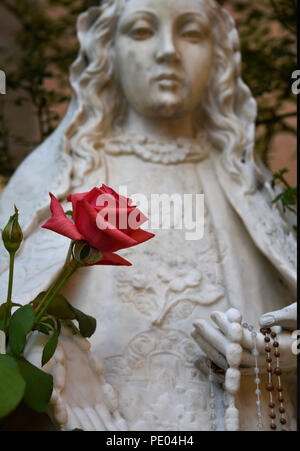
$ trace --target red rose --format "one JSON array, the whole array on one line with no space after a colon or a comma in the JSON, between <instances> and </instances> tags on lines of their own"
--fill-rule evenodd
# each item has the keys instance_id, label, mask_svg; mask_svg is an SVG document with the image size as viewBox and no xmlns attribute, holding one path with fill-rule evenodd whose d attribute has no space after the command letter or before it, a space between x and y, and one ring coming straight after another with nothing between
<instances>
[{"instance_id":1,"label":"red rose","mask_svg":"<svg viewBox=\"0 0 300 451\"><path fill-rule=\"evenodd\" d=\"M101 251L103 255L100 261L95 264L104 265L131 265L128 261L113 253L121 249L131 247L151 239L155 235L138 227L148 219L135 206L131 205L131 200L115 192L112 188L102 185L102 188L93 188L90 192L74 194L70 194L67 199L72 202L74 223L66 217L62 207L54 195L50 193L51 199L51 203L50 208L53 216L41 227L52 230L73 240L84 240L92 247Z\"/></svg>"}]
</instances>

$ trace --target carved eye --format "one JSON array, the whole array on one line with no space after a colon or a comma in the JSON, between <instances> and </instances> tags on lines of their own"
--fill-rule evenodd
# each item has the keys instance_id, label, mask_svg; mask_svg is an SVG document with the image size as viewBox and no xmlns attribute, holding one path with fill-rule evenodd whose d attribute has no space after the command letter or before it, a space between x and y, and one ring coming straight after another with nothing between
<instances>
[{"instance_id":1,"label":"carved eye","mask_svg":"<svg viewBox=\"0 0 300 451\"><path fill-rule=\"evenodd\" d=\"M180 34L183 38L191 42L195 42L195 43L199 42L202 38L203 37L203 33L196 27L191 27L185 26L187 27L183 27Z\"/></svg>"},{"instance_id":2,"label":"carved eye","mask_svg":"<svg viewBox=\"0 0 300 451\"><path fill-rule=\"evenodd\" d=\"M141 27L137 27L132 30L131 31L130 35L133 39L138 40L144 40L149 39L153 36L153 32L151 28L147 27L139 26Z\"/></svg>"}]
</instances>

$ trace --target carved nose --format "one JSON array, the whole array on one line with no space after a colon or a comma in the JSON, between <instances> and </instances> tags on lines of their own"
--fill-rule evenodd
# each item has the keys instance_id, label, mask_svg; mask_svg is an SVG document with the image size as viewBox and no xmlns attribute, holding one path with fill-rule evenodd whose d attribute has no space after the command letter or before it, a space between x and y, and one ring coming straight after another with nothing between
<instances>
[{"instance_id":1,"label":"carved nose","mask_svg":"<svg viewBox=\"0 0 300 451\"><path fill-rule=\"evenodd\" d=\"M180 59L180 55L176 47L173 37L171 33L170 34L168 33L163 35L159 42L159 46L157 51L156 58L158 62L168 62L166 63L178 62Z\"/></svg>"}]
</instances>

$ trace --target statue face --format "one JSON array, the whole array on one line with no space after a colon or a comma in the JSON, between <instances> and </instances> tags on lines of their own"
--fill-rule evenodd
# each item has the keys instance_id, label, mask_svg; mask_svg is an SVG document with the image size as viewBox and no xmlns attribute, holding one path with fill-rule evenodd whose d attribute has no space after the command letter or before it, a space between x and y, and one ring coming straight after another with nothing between
<instances>
[{"instance_id":1,"label":"statue face","mask_svg":"<svg viewBox=\"0 0 300 451\"><path fill-rule=\"evenodd\" d=\"M115 57L116 71L124 94L132 108L141 115L148 117L171 119L181 118L193 112L200 103L208 83L212 64L212 43L209 21L205 14L205 8L201 0L128 0L117 24L115 39Z\"/></svg>"}]
</instances>

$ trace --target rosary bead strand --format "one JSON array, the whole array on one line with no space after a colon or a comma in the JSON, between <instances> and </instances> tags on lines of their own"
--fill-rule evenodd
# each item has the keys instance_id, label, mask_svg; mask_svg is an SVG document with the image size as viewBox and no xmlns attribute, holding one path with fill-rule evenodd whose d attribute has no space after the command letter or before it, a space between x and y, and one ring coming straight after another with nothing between
<instances>
[{"instance_id":1,"label":"rosary bead strand","mask_svg":"<svg viewBox=\"0 0 300 451\"><path fill-rule=\"evenodd\" d=\"M270 411L269 415L271 419L271 423L270 426L271 430L275 431L277 429L277 425L275 421L276 419L275 407L275 403L273 397L274 386L272 379L273 370L272 366L271 347L270 348L271 337L269 336L271 333L271 329L269 328L259 330L264 336L267 367L267 383L266 388L269 392L269 405Z\"/></svg>"},{"instance_id":2,"label":"rosary bead strand","mask_svg":"<svg viewBox=\"0 0 300 451\"><path fill-rule=\"evenodd\" d=\"M210 431L215 431L217 430L216 419L216 409L215 411L216 406L215 402L214 383L214 377L212 367L212 363L209 359L208 361L209 371L209 402L210 414L209 418L210 422Z\"/></svg>"},{"instance_id":3,"label":"rosary bead strand","mask_svg":"<svg viewBox=\"0 0 300 451\"><path fill-rule=\"evenodd\" d=\"M283 394L282 395L283 389L281 379L282 369L281 371L280 364L280 359L279 344L278 340L277 335L274 331L270 334L273 339L274 356L276 359L276 366L274 372L277 377L278 387L277 385L277 390L279 394L278 396L278 400L280 405L279 408L280 420L281 425L286 425L287 422L285 412Z\"/></svg>"},{"instance_id":4,"label":"rosary bead strand","mask_svg":"<svg viewBox=\"0 0 300 451\"><path fill-rule=\"evenodd\" d=\"M254 372L255 376L254 382L256 386L256 390L255 391L256 395L257 417L258 421L257 426L257 431L263 431L262 414L261 405L262 407L261 398L260 381L259 375L258 358L259 352L257 349L257 333L252 325L248 325L247 323L243 323L242 325L244 329L248 329L251 334L253 345L252 354L254 358L255 362Z\"/></svg>"}]
</instances>

